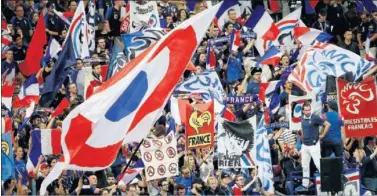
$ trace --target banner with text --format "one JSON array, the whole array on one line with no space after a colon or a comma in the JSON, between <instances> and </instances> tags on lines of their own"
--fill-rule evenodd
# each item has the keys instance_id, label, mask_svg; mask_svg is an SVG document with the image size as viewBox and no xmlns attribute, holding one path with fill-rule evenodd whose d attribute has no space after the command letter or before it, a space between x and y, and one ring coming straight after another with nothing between
<instances>
[{"instance_id":1,"label":"banner with text","mask_svg":"<svg viewBox=\"0 0 377 196\"><path fill-rule=\"evenodd\" d=\"M256 127L256 116L243 121L239 122L231 122L224 119L220 118L218 122L218 133L217 137L218 151L218 159L219 168L254 168L255 164L254 160L251 158L255 140L254 138Z\"/></svg>"},{"instance_id":2,"label":"banner with text","mask_svg":"<svg viewBox=\"0 0 377 196\"><path fill-rule=\"evenodd\" d=\"M148 28L160 28L160 23L157 6L157 2L155 1L150 1L142 5L134 1L129 1L130 7L130 33L131 33L147 29Z\"/></svg>"},{"instance_id":3,"label":"banner with text","mask_svg":"<svg viewBox=\"0 0 377 196\"><path fill-rule=\"evenodd\" d=\"M345 81L341 79L337 79L338 99L338 104L340 107L340 113L344 119L345 132L347 137L363 137L377 134L377 110L376 87L376 83L374 78L369 78L364 80L359 83L353 83Z\"/></svg>"},{"instance_id":4,"label":"banner with text","mask_svg":"<svg viewBox=\"0 0 377 196\"><path fill-rule=\"evenodd\" d=\"M186 105L186 148L187 150L191 149L209 147L213 147L214 145L214 103L212 100L210 103L204 104L197 104L193 106L189 104Z\"/></svg>"}]
</instances>

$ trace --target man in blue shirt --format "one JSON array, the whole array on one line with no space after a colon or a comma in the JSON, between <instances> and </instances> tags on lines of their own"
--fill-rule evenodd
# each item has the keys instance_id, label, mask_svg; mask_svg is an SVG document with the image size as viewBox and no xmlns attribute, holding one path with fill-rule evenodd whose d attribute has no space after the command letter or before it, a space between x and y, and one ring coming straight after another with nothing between
<instances>
[{"instance_id":1,"label":"man in blue shirt","mask_svg":"<svg viewBox=\"0 0 377 196\"><path fill-rule=\"evenodd\" d=\"M340 119L339 114L335 111L337 111L337 105L335 101L330 101L328 104L328 112L325 113L325 118L331 125L328 132L323 133L324 137L322 141L322 157L327 157L334 153L336 157L342 157L343 145L343 141L345 140L344 133L344 122Z\"/></svg>"},{"instance_id":2,"label":"man in blue shirt","mask_svg":"<svg viewBox=\"0 0 377 196\"><path fill-rule=\"evenodd\" d=\"M320 126L324 127L324 133L327 133L329 128L331 124L329 122L325 121L318 116L314 114L312 114L310 101L303 104L303 112L304 116L301 119L303 142L301 152L302 161L303 175L304 179L302 181L302 185L295 189L299 192L308 190L309 185L310 169L310 161L312 157L318 170L320 171L320 161L321 157L320 150L320 144L319 139L323 139L324 135L320 135L319 130Z\"/></svg>"},{"instance_id":3,"label":"man in blue shirt","mask_svg":"<svg viewBox=\"0 0 377 196\"><path fill-rule=\"evenodd\" d=\"M176 184L180 184L180 183L184 185L185 187L185 195L191 195L191 191L193 183L192 184L193 180L192 175L189 169L190 168L184 167L182 169L182 175L178 176L176 179Z\"/></svg>"},{"instance_id":4,"label":"man in blue shirt","mask_svg":"<svg viewBox=\"0 0 377 196\"><path fill-rule=\"evenodd\" d=\"M249 82L247 86L247 93L252 94L258 94L259 92L261 80L261 76L262 70L260 67L253 67L251 71L251 74L253 77L252 81Z\"/></svg>"}]
</instances>

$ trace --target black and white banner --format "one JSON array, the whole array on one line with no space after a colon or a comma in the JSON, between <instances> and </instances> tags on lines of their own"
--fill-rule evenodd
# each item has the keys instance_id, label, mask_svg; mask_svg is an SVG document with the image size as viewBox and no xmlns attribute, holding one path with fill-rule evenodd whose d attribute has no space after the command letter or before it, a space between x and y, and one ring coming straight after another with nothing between
<instances>
[{"instance_id":1,"label":"black and white banner","mask_svg":"<svg viewBox=\"0 0 377 196\"><path fill-rule=\"evenodd\" d=\"M233 122L227 121L223 118L219 119L218 124L218 131L217 140L218 148L219 168L251 168L255 166L255 162L252 158L252 151L254 151L254 145L255 139L254 139L256 127L256 116L240 122Z\"/></svg>"},{"instance_id":2,"label":"black and white banner","mask_svg":"<svg viewBox=\"0 0 377 196\"><path fill-rule=\"evenodd\" d=\"M142 5L139 4L134 1L129 1L130 5L130 24L131 22L130 29L130 33L147 29L148 28L160 28L160 22L158 14L157 6L157 2L155 1L150 1Z\"/></svg>"}]
</instances>

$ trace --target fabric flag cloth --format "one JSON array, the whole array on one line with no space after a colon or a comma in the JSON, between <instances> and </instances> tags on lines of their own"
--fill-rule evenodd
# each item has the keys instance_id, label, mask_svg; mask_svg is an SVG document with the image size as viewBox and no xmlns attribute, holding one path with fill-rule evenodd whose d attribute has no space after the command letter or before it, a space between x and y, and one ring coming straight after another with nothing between
<instances>
[{"instance_id":1,"label":"fabric flag cloth","mask_svg":"<svg viewBox=\"0 0 377 196\"><path fill-rule=\"evenodd\" d=\"M230 42L229 43L231 52L237 51L239 47L240 47L242 42L241 39L241 31L234 29L231 34L230 38Z\"/></svg>"},{"instance_id":2,"label":"fabric flag cloth","mask_svg":"<svg viewBox=\"0 0 377 196\"><path fill-rule=\"evenodd\" d=\"M60 129L46 129L36 130L36 129L31 131L30 135L31 139L31 147L30 152L28 156L28 160L26 166L28 173L32 172L35 167L37 166L40 155L58 155L62 154L61 141L61 133L62 133Z\"/></svg>"},{"instance_id":3,"label":"fabric flag cloth","mask_svg":"<svg viewBox=\"0 0 377 196\"><path fill-rule=\"evenodd\" d=\"M362 75L368 71L368 69L374 64L352 52L334 45L320 42L316 42L311 49L307 50L290 75L289 74L288 80L292 81L296 86L307 92L310 92L314 90L319 91L325 84L326 80L324 78L328 75L332 75L336 77L340 77L348 72L352 73L353 80L359 79Z\"/></svg>"},{"instance_id":4,"label":"fabric flag cloth","mask_svg":"<svg viewBox=\"0 0 377 196\"><path fill-rule=\"evenodd\" d=\"M210 70L193 76L182 82L182 83L178 84L175 90L175 93L178 94L181 92L192 93L199 93L201 98L206 102L211 102L209 101L215 100L215 113L221 113L223 110L223 105L225 94L225 92L223 88L220 80L216 72L217 71Z\"/></svg>"},{"instance_id":5,"label":"fabric flag cloth","mask_svg":"<svg viewBox=\"0 0 377 196\"><path fill-rule=\"evenodd\" d=\"M359 12L359 14L363 12L364 10L364 6L361 0L355 0L356 8L358 14Z\"/></svg>"},{"instance_id":6,"label":"fabric flag cloth","mask_svg":"<svg viewBox=\"0 0 377 196\"><path fill-rule=\"evenodd\" d=\"M9 133L13 131L12 125L13 121L14 120L10 117L2 117L2 124L1 124L2 126L1 133L6 133L10 132Z\"/></svg>"},{"instance_id":7,"label":"fabric flag cloth","mask_svg":"<svg viewBox=\"0 0 377 196\"><path fill-rule=\"evenodd\" d=\"M213 101L206 104L186 105L186 124L185 128L186 140L186 150L189 150L197 148L213 147L215 142L214 141L214 128L215 130L214 123L215 125L214 105Z\"/></svg>"},{"instance_id":8,"label":"fabric flag cloth","mask_svg":"<svg viewBox=\"0 0 377 196\"><path fill-rule=\"evenodd\" d=\"M143 162L142 159L140 159L131 167L133 168L128 168L125 172L120 175L119 179L121 179L125 185L127 185L141 172L144 168L145 167Z\"/></svg>"},{"instance_id":9,"label":"fabric flag cloth","mask_svg":"<svg viewBox=\"0 0 377 196\"><path fill-rule=\"evenodd\" d=\"M217 64L217 59L215 53L212 48L211 45L212 44L208 44L206 53L207 55L206 61L207 60L206 64L207 64L206 68L209 69L215 69Z\"/></svg>"},{"instance_id":10,"label":"fabric flag cloth","mask_svg":"<svg viewBox=\"0 0 377 196\"><path fill-rule=\"evenodd\" d=\"M36 103L33 100L27 108L26 106L26 112L25 110L23 111L25 114L23 120L22 118L22 122L20 126L19 125L17 130L20 131L26 126L30 119L34 111ZM18 116L22 116L22 114L21 114Z\"/></svg>"},{"instance_id":11,"label":"fabric flag cloth","mask_svg":"<svg viewBox=\"0 0 377 196\"><path fill-rule=\"evenodd\" d=\"M265 127L265 120L262 118L259 123L258 127L256 130L255 147L256 151L254 156L256 161L256 165L258 166L258 176L262 183L262 188L263 186L264 191L268 192L272 194L274 193L274 183L272 169L271 157L269 141L267 134L267 130Z\"/></svg>"},{"instance_id":12,"label":"fabric flag cloth","mask_svg":"<svg viewBox=\"0 0 377 196\"><path fill-rule=\"evenodd\" d=\"M4 104L4 106L5 106L7 110L11 111L12 105L12 99L15 88L15 86L8 85L4 85L3 87L2 85L1 91L1 95L2 93L1 98L2 104Z\"/></svg>"},{"instance_id":13,"label":"fabric flag cloth","mask_svg":"<svg viewBox=\"0 0 377 196\"><path fill-rule=\"evenodd\" d=\"M1 38L2 50L1 57L3 58L5 57L5 53L10 47L12 43L12 39L11 32L8 27L8 25L5 18L3 17L2 16L1 29Z\"/></svg>"},{"instance_id":14,"label":"fabric flag cloth","mask_svg":"<svg viewBox=\"0 0 377 196\"><path fill-rule=\"evenodd\" d=\"M40 64L41 60L43 57L44 50L43 48L47 43L46 27L44 23L43 11L40 15L38 22L28 49L26 54L25 61L19 65L20 70L23 75L29 76L32 74L37 74L37 73L41 68Z\"/></svg>"},{"instance_id":15,"label":"fabric flag cloth","mask_svg":"<svg viewBox=\"0 0 377 196\"><path fill-rule=\"evenodd\" d=\"M217 140L218 150L219 164L219 168L251 168L255 166L254 158L253 160L252 155L252 151L255 151L254 147L256 124L256 115L246 120L238 122L231 122L226 120L222 118L218 118Z\"/></svg>"},{"instance_id":16,"label":"fabric flag cloth","mask_svg":"<svg viewBox=\"0 0 377 196\"><path fill-rule=\"evenodd\" d=\"M304 1L305 7L305 13L308 14L315 14L315 8L317 4L320 1L318 0L306 0Z\"/></svg>"},{"instance_id":17,"label":"fabric flag cloth","mask_svg":"<svg viewBox=\"0 0 377 196\"><path fill-rule=\"evenodd\" d=\"M259 38L260 36L262 40L275 40L278 36L280 32L280 31L269 14L268 13L263 7L263 6L258 5L254 11L252 15L247 21L245 25L250 28L256 33Z\"/></svg>"},{"instance_id":18,"label":"fabric flag cloth","mask_svg":"<svg viewBox=\"0 0 377 196\"><path fill-rule=\"evenodd\" d=\"M172 117L178 125L185 125L186 119L186 105L189 105L190 103L188 99L183 99L172 96L170 100L170 108Z\"/></svg>"},{"instance_id":19,"label":"fabric flag cloth","mask_svg":"<svg viewBox=\"0 0 377 196\"><path fill-rule=\"evenodd\" d=\"M15 171L14 159L13 152L13 148L11 136L11 133L2 133L1 136L1 153L2 151L1 158L1 179L3 182L12 177L15 177L14 171Z\"/></svg>"},{"instance_id":20,"label":"fabric flag cloth","mask_svg":"<svg viewBox=\"0 0 377 196\"><path fill-rule=\"evenodd\" d=\"M64 109L69 107L70 103L68 99L67 98L63 98L55 110L51 115L51 118L53 118L57 116L58 116L64 112Z\"/></svg>"},{"instance_id":21,"label":"fabric flag cloth","mask_svg":"<svg viewBox=\"0 0 377 196\"><path fill-rule=\"evenodd\" d=\"M84 5L84 1L80 1L75 12L72 22L69 28L67 33L67 37L64 42L63 46L67 44L68 41L72 42L73 50L75 57L75 58L79 58L83 59L90 56L89 54L88 41L88 25L86 19L85 9Z\"/></svg>"},{"instance_id":22,"label":"fabric flag cloth","mask_svg":"<svg viewBox=\"0 0 377 196\"><path fill-rule=\"evenodd\" d=\"M122 69L125 64L126 66L126 58L124 54L122 49L121 44L118 39L116 39L112 50L112 53L108 70L107 71L106 78L107 80L117 73L121 69Z\"/></svg>"},{"instance_id":23,"label":"fabric flag cloth","mask_svg":"<svg viewBox=\"0 0 377 196\"><path fill-rule=\"evenodd\" d=\"M303 44L306 45L310 45L314 43L315 41L326 42L332 39L332 35L326 33L316 29L305 27L295 27L294 30L294 34L297 39Z\"/></svg>"},{"instance_id":24,"label":"fabric flag cloth","mask_svg":"<svg viewBox=\"0 0 377 196\"><path fill-rule=\"evenodd\" d=\"M62 87L63 81L68 74L68 71L65 70L65 67L73 66L75 64L76 60L76 59L73 48L73 44L71 41L71 36L67 34L67 43L64 45L62 50L57 61L53 67L49 76L48 75L45 81L46 81L42 90L42 95L40 103L41 108L42 107L50 107L50 105L56 94L58 90Z\"/></svg>"},{"instance_id":25,"label":"fabric flag cloth","mask_svg":"<svg viewBox=\"0 0 377 196\"><path fill-rule=\"evenodd\" d=\"M96 43L95 42L95 25L96 27L95 18L96 11L95 4L95 0L90 0L88 6L89 8L87 20L88 26L88 48L91 53L94 53Z\"/></svg>"},{"instance_id":26,"label":"fabric flag cloth","mask_svg":"<svg viewBox=\"0 0 377 196\"><path fill-rule=\"evenodd\" d=\"M373 11L377 10L377 2L376 2L372 0L363 0L361 1L365 8L369 13L373 13Z\"/></svg>"},{"instance_id":27,"label":"fabric flag cloth","mask_svg":"<svg viewBox=\"0 0 377 196\"><path fill-rule=\"evenodd\" d=\"M338 78L337 80L338 98L339 111L344 120L345 133L347 137L362 137L369 136L377 134L377 107L371 107L373 106L377 106L376 82L374 78L372 77L364 80L359 83L348 82Z\"/></svg>"},{"instance_id":28,"label":"fabric flag cloth","mask_svg":"<svg viewBox=\"0 0 377 196\"><path fill-rule=\"evenodd\" d=\"M13 86L15 82L16 72L16 66L14 66L6 68L6 70L1 70L2 72L1 85L3 86L8 85Z\"/></svg>"},{"instance_id":29,"label":"fabric flag cloth","mask_svg":"<svg viewBox=\"0 0 377 196\"><path fill-rule=\"evenodd\" d=\"M62 171L66 169L92 171L100 170L109 167L115 159L123 143L140 142L148 133L155 121L159 118L166 103L184 71L187 64L190 60L221 4L221 3L211 8L198 14L181 24L150 48L130 62L127 66L103 84L90 98L70 112L63 122L61 145L63 150L64 158L60 160L42 183L40 193L44 195L49 184L59 177Z\"/></svg>"},{"instance_id":30,"label":"fabric flag cloth","mask_svg":"<svg viewBox=\"0 0 377 196\"><path fill-rule=\"evenodd\" d=\"M51 38L48 44L48 46L46 50L46 52L43 58L43 61L47 62L49 61L58 55L58 54L62 49L61 45L59 43L56 39L52 38Z\"/></svg>"},{"instance_id":31,"label":"fabric flag cloth","mask_svg":"<svg viewBox=\"0 0 377 196\"><path fill-rule=\"evenodd\" d=\"M235 114L227 108L226 109L224 112L222 117L228 121L231 122L236 122L237 118Z\"/></svg>"},{"instance_id":32,"label":"fabric flag cloth","mask_svg":"<svg viewBox=\"0 0 377 196\"><path fill-rule=\"evenodd\" d=\"M228 11L233 8L236 12L236 16L241 16L241 12L238 0L224 0L222 5L216 14L214 21L215 22L221 31L223 29L225 24L229 21Z\"/></svg>"},{"instance_id":33,"label":"fabric flag cloth","mask_svg":"<svg viewBox=\"0 0 377 196\"><path fill-rule=\"evenodd\" d=\"M266 108L265 114L265 118L267 124L273 120L273 116L277 113L280 107L280 98L279 93L280 87L284 85L285 80L279 80L277 81L273 81L266 83L261 83L260 87L259 96L260 101L261 101L266 104L267 110Z\"/></svg>"},{"instance_id":34,"label":"fabric flag cloth","mask_svg":"<svg viewBox=\"0 0 377 196\"><path fill-rule=\"evenodd\" d=\"M130 31L131 33L143 30L150 28L161 28L160 23L157 5L157 1L150 1L142 5L134 1L129 1L131 13L130 11Z\"/></svg>"},{"instance_id":35,"label":"fabric flag cloth","mask_svg":"<svg viewBox=\"0 0 377 196\"><path fill-rule=\"evenodd\" d=\"M158 138L154 139L150 138L145 138L140 148L141 155L143 162L145 166L145 173L147 181L169 177L178 175L178 161L177 144L177 140L175 137L173 132L172 132L162 138Z\"/></svg>"},{"instance_id":36,"label":"fabric flag cloth","mask_svg":"<svg viewBox=\"0 0 377 196\"><path fill-rule=\"evenodd\" d=\"M156 42L162 38L166 33L163 29L148 29L141 31L132 33L124 34L121 35L125 48L124 48L126 56L126 62L128 62L135 58Z\"/></svg>"},{"instance_id":37,"label":"fabric flag cloth","mask_svg":"<svg viewBox=\"0 0 377 196\"><path fill-rule=\"evenodd\" d=\"M20 91L18 95L13 102L12 106L15 108L25 107L29 107L31 102L33 102L36 104L38 104L40 96L39 98L40 93L39 90L39 85L36 77L34 76L36 75L31 75L25 82L20 89Z\"/></svg>"},{"instance_id":38,"label":"fabric flag cloth","mask_svg":"<svg viewBox=\"0 0 377 196\"><path fill-rule=\"evenodd\" d=\"M67 25L71 25L71 23L68 18L74 17L74 13L70 12L60 12L54 9L53 10L54 14L55 14Z\"/></svg>"},{"instance_id":39,"label":"fabric flag cloth","mask_svg":"<svg viewBox=\"0 0 377 196\"><path fill-rule=\"evenodd\" d=\"M270 65L277 66L279 64L280 60L281 56L282 58L283 53L274 46L271 46L266 52L257 62L258 63L257 65L261 64L262 65Z\"/></svg>"},{"instance_id":40,"label":"fabric flag cloth","mask_svg":"<svg viewBox=\"0 0 377 196\"><path fill-rule=\"evenodd\" d=\"M289 104L286 109L287 114L289 117L290 130L294 131L298 131L302 129L301 124L302 108L304 103L306 102L310 102L312 107L312 109L314 109L315 105L314 106L315 100L315 95L314 97L312 93L310 93L304 96L299 96L289 95L288 102L289 100ZM313 110L316 115L320 115L320 112L315 112L317 111Z\"/></svg>"},{"instance_id":41,"label":"fabric flag cloth","mask_svg":"<svg viewBox=\"0 0 377 196\"><path fill-rule=\"evenodd\" d=\"M365 189L360 187L360 173L359 169L348 169L341 175L343 176L347 179L344 184L344 186L343 191L345 195L367 195L369 194L365 194ZM315 178L315 182L317 193L317 195L326 195L329 193L321 191L321 177L319 173L316 173L314 174Z\"/></svg>"}]
</instances>

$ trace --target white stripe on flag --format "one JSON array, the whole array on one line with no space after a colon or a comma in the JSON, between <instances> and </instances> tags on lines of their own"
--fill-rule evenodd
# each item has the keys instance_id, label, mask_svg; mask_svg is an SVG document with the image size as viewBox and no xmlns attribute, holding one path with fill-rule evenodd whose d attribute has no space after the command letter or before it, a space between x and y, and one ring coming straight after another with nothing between
<instances>
[{"instance_id":1,"label":"white stripe on flag","mask_svg":"<svg viewBox=\"0 0 377 196\"><path fill-rule=\"evenodd\" d=\"M176 124L181 125L182 122L180 116L180 112L179 108L178 99L173 96L172 95L170 101L170 106L171 114L174 119Z\"/></svg>"},{"instance_id":2,"label":"white stripe on flag","mask_svg":"<svg viewBox=\"0 0 377 196\"><path fill-rule=\"evenodd\" d=\"M25 95L28 96L39 96L39 84L37 83L33 83L35 84L32 84L28 87L25 89Z\"/></svg>"},{"instance_id":3,"label":"white stripe on flag","mask_svg":"<svg viewBox=\"0 0 377 196\"><path fill-rule=\"evenodd\" d=\"M43 155L51 155L53 151L52 152L52 147L51 142L52 144L51 137L51 131L49 130L42 130L40 131L41 135L41 151Z\"/></svg>"}]
</instances>

